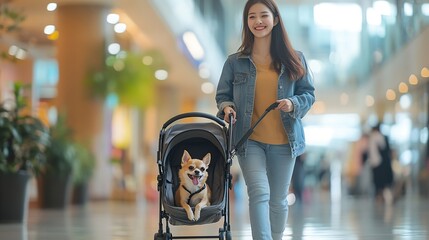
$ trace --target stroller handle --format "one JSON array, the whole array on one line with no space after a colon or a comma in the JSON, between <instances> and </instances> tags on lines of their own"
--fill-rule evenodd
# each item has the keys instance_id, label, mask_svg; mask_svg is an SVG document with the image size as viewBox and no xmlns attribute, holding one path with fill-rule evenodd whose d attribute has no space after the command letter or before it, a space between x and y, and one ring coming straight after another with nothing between
<instances>
[{"instance_id":1,"label":"stroller handle","mask_svg":"<svg viewBox=\"0 0 429 240\"><path fill-rule=\"evenodd\" d=\"M219 118L215 116L206 113L198 112L190 112L186 113L183 113L171 118L166 122L164 124L162 128L164 129L168 127L172 123L181 119L188 118L196 117L205 118L214 121L220 125L224 127L226 126L225 122Z\"/></svg>"}]
</instances>

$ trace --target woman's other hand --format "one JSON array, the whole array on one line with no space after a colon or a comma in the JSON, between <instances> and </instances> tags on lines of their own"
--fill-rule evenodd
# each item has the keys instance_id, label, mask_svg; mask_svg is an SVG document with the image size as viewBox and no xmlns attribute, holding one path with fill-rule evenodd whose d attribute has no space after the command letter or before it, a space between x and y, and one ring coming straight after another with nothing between
<instances>
[{"instance_id":1,"label":"woman's other hand","mask_svg":"<svg viewBox=\"0 0 429 240\"><path fill-rule=\"evenodd\" d=\"M292 112L294 110L294 106L292 102L288 99L281 99L279 100L275 101L279 103L278 107L275 109L283 111L284 112Z\"/></svg>"}]
</instances>

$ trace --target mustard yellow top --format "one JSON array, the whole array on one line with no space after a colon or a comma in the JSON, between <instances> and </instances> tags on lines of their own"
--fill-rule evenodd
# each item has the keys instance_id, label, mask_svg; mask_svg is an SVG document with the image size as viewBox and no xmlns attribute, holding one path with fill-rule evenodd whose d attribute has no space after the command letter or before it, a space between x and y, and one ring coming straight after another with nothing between
<instances>
[{"instance_id":1,"label":"mustard yellow top","mask_svg":"<svg viewBox=\"0 0 429 240\"><path fill-rule=\"evenodd\" d=\"M257 69L255 93L254 106L252 118L252 127L256 121L260 118L268 106L275 102L277 100L278 74L269 64L256 64L256 69ZM283 126L279 110L274 110L269 112L254 130L252 134L249 138L256 141L268 144L287 144L289 141Z\"/></svg>"}]
</instances>

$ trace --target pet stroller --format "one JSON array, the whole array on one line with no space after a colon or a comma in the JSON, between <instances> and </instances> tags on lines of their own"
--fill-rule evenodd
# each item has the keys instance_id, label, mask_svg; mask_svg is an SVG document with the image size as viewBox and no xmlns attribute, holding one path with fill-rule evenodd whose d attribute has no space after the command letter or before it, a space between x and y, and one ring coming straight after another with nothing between
<instances>
[{"instance_id":1,"label":"pet stroller","mask_svg":"<svg viewBox=\"0 0 429 240\"><path fill-rule=\"evenodd\" d=\"M268 107L261 117L254 125L240 140L234 148L232 145L232 115L229 116L231 120L229 126L222 120L215 116L208 114L196 112L185 113L175 116L164 123L160 132L157 160L159 174L157 179L158 183L159 199L159 227L158 232L154 234L154 240L186 239L211 238L231 240L229 193L228 189L232 189L230 168L232 164L232 159L236 149L249 137L253 130L262 118L279 104L275 103ZM212 156L208 171L209 176L206 183L210 186L212 193L210 201L212 205L204 207L201 211L200 219L196 221L189 220L185 211L181 206L176 206L174 199L175 192L179 186L179 179L178 172L181 166L181 160L184 150L188 151L192 157L202 159L205 154L210 153ZM170 230L169 224L176 225L200 225L218 222L223 217L224 219L223 227L219 229L219 234L215 236L173 236ZM210 121L205 122L189 123L177 123L177 121L188 118L203 118Z\"/></svg>"}]
</instances>

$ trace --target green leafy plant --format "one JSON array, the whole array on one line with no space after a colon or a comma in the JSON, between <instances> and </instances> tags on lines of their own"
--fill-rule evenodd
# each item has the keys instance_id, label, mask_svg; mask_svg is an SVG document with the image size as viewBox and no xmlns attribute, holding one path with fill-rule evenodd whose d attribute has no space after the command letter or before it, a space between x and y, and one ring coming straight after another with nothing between
<instances>
[{"instance_id":1,"label":"green leafy plant","mask_svg":"<svg viewBox=\"0 0 429 240\"><path fill-rule=\"evenodd\" d=\"M73 178L75 184L81 184L89 181L89 180L93 174L95 167L95 157L89 149L84 146L80 144L76 144L75 147L77 156L76 161L77 159L76 170L74 173Z\"/></svg>"},{"instance_id":2,"label":"green leafy plant","mask_svg":"<svg viewBox=\"0 0 429 240\"><path fill-rule=\"evenodd\" d=\"M119 104L144 108L151 104L155 98L154 86L155 88L154 68L161 66L159 54L146 55L130 53L126 53L120 56L110 56L106 58L106 64L101 70L91 73L89 77L89 87L93 95L100 98L105 99L112 96L116 99ZM144 57L149 57L155 62L150 65L143 64Z\"/></svg>"},{"instance_id":3,"label":"green leafy plant","mask_svg":"<svg viewBox=\"0 0 429 240\"><path fill-rule=\"evenodd\" d=\"M9 34L18 30L19 30L20 25L26 18L23 14L9 7L8 4L9 0L0 0L0 39L4 34ZM16 58L8 54L7 52L1 51L0 53L0 57L4 59L7 59L12 61L16 60Z\"/></svg>"},{"instance_id":4,"label":"green leafy plant","mask_svg":"<svg viewBox=\"0 0 429 240\"><path fill-rule=\"evenodd\" d=\"M72 139L72 131L66 124L64 116L60 116L56 124L52 125L50 128L51 140L49 145L47 145L45 153L46 157L46 163L45 167L44 172L48 174L50 173L61 174L73 173L76 167L77 150L74 143Z\"/></svg>"},{"instance_id":5,"label":"green leafy plant","mask_svg":"<svg viewBox=\"0 0 429 240\"><path fill-rule=\"evenodd\" d=\"M0 105L0 173L13 173L22 170L26 171L33 170L36 174L44 167L45 159L44 151L49 143L49 131L39 118L23 113L26 106L26 101L23 95L23 91L26 86L18 82L13 84L14 98L7 100Z\"/></svg>"}]
</instances>

